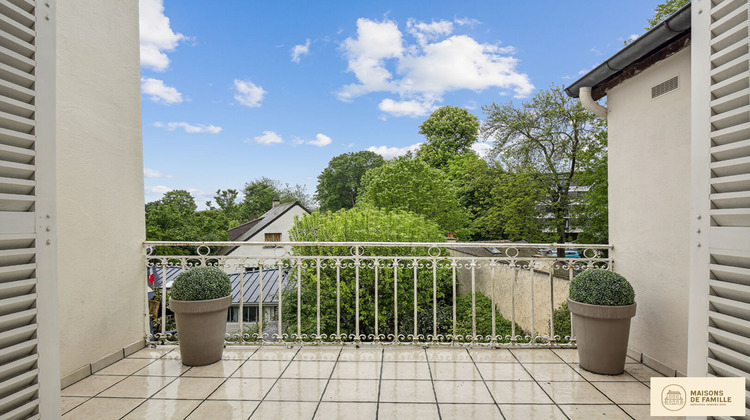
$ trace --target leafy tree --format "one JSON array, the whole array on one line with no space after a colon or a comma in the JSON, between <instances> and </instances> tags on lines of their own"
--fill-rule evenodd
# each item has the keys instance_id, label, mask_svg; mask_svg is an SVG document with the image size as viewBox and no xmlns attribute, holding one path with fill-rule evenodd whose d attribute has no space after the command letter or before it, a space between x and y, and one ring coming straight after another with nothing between
<instances>
[{"instance_id":1,"label":"leafy tree","mask_svg":"<svg viewBox=\"0 0 750 420\"><path fill-rule=\"evenodd\" d=\"M483 107L487 117L481 130L485 138L494 139L494 151L508 170L513 172L536 174L536 183L544 193L543 203L551 210L553 217L544 223L555 233L555 241L567 243L566 219L570 214L571 201L569 192L580 170L590 165L590 161L596 156L591 150L603 152L602 142L604 126L598 117L584 109L578 101L567 96L560 87L552 85L549 90L541 91L530 100L517 107L512 103Z\"/></svg>"},{"instance_id":2,"label":"leafy tree","mask_svg":"<svg viewBox=\"0 0 750 420\"><path fill-rule=\"evenodd\" d=\"M370 151L361 151L352 153L346 153L333 157L328 165L318 177L318 181L316 193L316 198L320 204L320 211L334 211L354 207L361 187L361 179L368 170L384 165L385 160L379 155Z\"/></svg>"},{"instance_id":3,"label":"leafy tree","mask_svg":"<svg viewBox=\"0 0 750 420\"><path fill-rule=\"evenodd\" d=\"M590 186L589 190L584 194L578 205L573 206L572 213L576 226L580 226L583 230L578 236L577 241L581 243L598 243L605 244L609 243L608 236L608 161L607 154L602 150L593 149L586 151L594 156L589 159L584 159L590 163L578 177L578 184L584 186ZM602 137L601 145L603 149L607 146L606 131L599 133Z\"/></svg>"},{"instance_id":4,"label":"leafy tree","mask_svg":"<svg viewBox=\"0 0 750 420\"><path fill-rule=\"evenodd\" d=\"M290 232L291 241L331 242L354 241L394 242L443 242L444 238L437 225L421 216L403 211L386 211L373 208L356 207L335 212L317 212L296 221ZM374 260L360 260L359 275L359 290L355 286L355 268L349 259L342 260L341 267L336 267L336 256L345 256L351 258L353 250L348 247L293 247L294 255L313 256L322 256L320 272L321 316L321 333L329 335L336 332L337 277L339 281L341 309L341 333L352 335L355 331L355 323L359 323L362 334L373 334L375 313L374 298ZM413 333L414 275L410 257L428 255L428 250L406 247L370 247L360 249L360 255L367 258L378 256L385 257L379 260L378 293L378 310L379 334L394 334L394 258L398 258L397 274L398 312L399 319L398 332L405 336ZM301 290L302 333L310 335L316 333L317 268L314 262L302 265ZM417 302L419 310L433 312L433 282L431 270L419 270L417 276L418 291ZM287 333L296 333L297 317L297 289L293 286L284 292L283 321L289 325ZM437 291L438 306L444 307L451 292L451 273L449 269L438 270ZM356 320L355 301L358 292L360 301L360 318ZM419 333L431 333L432 325L430 320L430 328ZM296 279L296 267L290 273Z\"/></svg>"},{"instance_id":5,"label":"leafy tree","mask_svg":"<svg viewBox=\"0 0 750 420\"><path fill-rule=\"evenodd\" d=\"M419 133L425 136L427 141L417 151L416 156L422 159L434 168L443 169L453 157L462 155L471 150L471 145L476 142L480 126L478 118L463 108L451 106L443 106L432 113L420 126Z\"/></svg>"},{"instance_id":6,"label":"leafy tree","mask_svg":"<svg viewBox=\"0 0 750 420\"><path fill-rule=\"evenodd\" d=\"M523 172L508 172L500 174L493 178L493 184L488 194L484 195L481 202L483 210L474 221L474 227L477 237L484 239L497 239L524 240L532 242L542 241L545 237L541 220L542 214L539 208L544 193L541 189L536 174Z\"/></svg>"},{"instance_id":7,"label":"leafy tree","mask_svg":"<svg viewBox=\"0 0 750 420\"><path fill-rule=\"evenodd\" d=\"M436 222L444 233L453 232L460 238L467 238L467 229L468 213L459 203L456 189L448 179L444 172L431 167L421 159L412 159L409 155L394 159L382 166L369 170L362 179L362 187L356 206L370 206L388 211L401 210L414 213Z\"/></svg>"},{"instance_id":8,"label":"leafy tree","mask_svg":"<svg viewBox=\"0 0 750 420\"><path fill-rule=\"evenodd\" d=\"M294 186L290 186L290 184L283 184L279 181L265 177L261 177L245 184L243 190L244 198L241 207L241 217L245 220L251 220L260 216L272 208L274 198L278 198L281 203L297 201L310 210L314 204L313 199L307 194L304 186L298 184Z\"/></svg>"},{"instance_id":9,"label":"leafy tree","mask_svg":"<svg viewBox=\"0 0 750 420\"><path fill-rule=\"evenodd\" d=\"M665 2L658 5L656 7L654 10L654 14L653 18L647 20L648 24L645 28L647 31L656 26L678 10L690 2L690 0L666 0Z\"/></svg>"},{"instance_id":10,"label":"leafy tree","mask_svg":"<svg viewBox=\"0 0 750 420\"><path fill-rule=\"evenodd\" d=\"M175 190L165 193L160 200L146 204L146 234L147 240L164 241L214 241L227 240L228 221L223 212L214 209L196 212L197 207L191 194L183 190ZM189 248L176 248L168 251L187 254L192 252ZM157 254L161 251L167 251L157 249Z\"/></svg>"}]
</instances>

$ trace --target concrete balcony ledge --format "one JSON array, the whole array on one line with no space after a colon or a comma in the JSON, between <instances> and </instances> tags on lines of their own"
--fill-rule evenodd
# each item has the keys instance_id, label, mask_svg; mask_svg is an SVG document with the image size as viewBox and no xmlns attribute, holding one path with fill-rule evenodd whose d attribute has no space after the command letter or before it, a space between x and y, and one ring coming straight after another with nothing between
<instances>
[{"instance_id":1,"label":"concrete balcony ledge","mask_svg":"<svg viewBox=\"0 0 750 420\"><path fill-rule=\"evenodd\" d=\"M190 419L249 418L331 419L336 418L480 418L484 419L519 418L648 418L650 378L663 375L629 358L625 373L615 376L596 375L582 370L577 363L577 352L573 349L500 349L457 347L425 348L421 347L343 346L248 346L226 347L222 361L209 366L191 367L182 365L178 346L163 346L143 349L62 390L62 418L186 418Z\"/></svg>"}]
</instances>

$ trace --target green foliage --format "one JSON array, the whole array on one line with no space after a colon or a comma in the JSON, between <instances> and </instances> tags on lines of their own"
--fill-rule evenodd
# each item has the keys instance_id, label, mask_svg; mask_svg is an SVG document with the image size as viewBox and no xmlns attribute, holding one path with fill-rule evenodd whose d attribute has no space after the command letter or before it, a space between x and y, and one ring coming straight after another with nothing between
<instances>
[{"instance_id":1,"label":"green foliage","mask_svg":"<svg viewBox=\"0 0 750 420\"><path fill-rule=\"evenodd\" d=\"M426 141L417 152L416 156L422 159L434 168L443 169L450 160L469 151L472 144L476 142L480 124L478 118L463 108L451 106L443 106L432 113L420 126L419 133L426 137Z\"/></svg>"},{"instance_id":2,"label":"green foliage","mask_svg":"<svg viewBox=\"0 0 750 420\"><path fill-rule=\"evenodd\" d=\"M690 0L666 0L665 2L658 5L656 7L654 10L654 14L653 18L647 19L648 24L645 28L647 31L656 26L663 21L668 17L690 2Z\"/></svg>"},{"instance_id":3,"label":"green foliage","mask_svg":"<svg viewBox=\"0 0 750 420\"><path fill-rule=\"evenodd\" d=\"M171 294L172 299L183 301L195 301L217 299L230 295L231 291L231 282L227 274L218 268L201 266L186 270L179 274L172 285Z\"/></svg>"},{"instance_id":4,"label":"green foliage","mask_svg":"<svg viewBox=\"0 0 750 420\"><path fill-rule=\"evenodd\" d=\"M328 165L318 177L318 181L316 193L316 198L320 204L320 211L334 211L354 207L361 187L361 180L365 173L370 169L382 166L385 162L381 156L371 151L362 151L353 153L346 153L333 157Z\"/></svg>"},{"instance_id":5,"label":"green foliage","mask_svg":"<svg viewBox=\"0 0 750 420\"><path fill-rule=\"evenodd\" d=\"M389 211L398 210L411 212L422 216L437 223L443 234L454 232L455 236L461 239L468 238L467 229L468 213L459 203L456 189L443 172L431 167L421 159L412 159L408 156L397 158L380 167L369 170L362 179L362 189L359 196L357 206L373 207Z\"/></svg>"},{"instance_id":6,"label":"green foliage","mask_svg":"<svg viewBox=\"0 0 750 420\"><path fill-rule=\"evenodd\" d=\"M475 295L476 321L476 330L478 335L487 336L492 334L492 303L490 298L478 292ZM466 336L472 334L472 296L470 293L456 297L457 334ZM496 330L496 334L504 337L512 335L512 323L501 315L499 310L496 309L495 320ZM516 324L516 335L524 335L523 331Z\"/></svg>"},{"instance_id":7,"label":"green foliage","mask_svg":"<svg viewBox=\"0 0 750 420\"><path fill-rule=\"evenodd\" d=\"M243 220L246 221L254 219L260 216L272 208L274 198L278 198L281 203L299 201L301 205L311 210L314 205L313 199L307 194L304 186L297 184L294 187L289 184L283 184L279 181L265 177L261 177L245 184L243 190L244 198L241 207L240 213Z\"/></svg>"},{"instance_id":8,"label":"green foliage","mask_svg":"<svg viewBox=\"0 0 750 420\"><path fill-rule=\"evenodd\" d=\"M494 151L509 172L534 174L535 180L543 195L539 203L548 207L554 217L543 219L546 228L555 233L555 241L568 242L565 219L571 215L570 188L579 172L590 165L590 161L606 151L602 144L604 125L600 122L600 118L584 109L579 101L568 97L561 88L553 85L547 90L541 91L517 108L512 102L502 105L493 104L483 107L487 117L482 128L483 137L494 139Z\"/></svg>"},{"instance_id":9,"label":"green foliage","mask_svg":"<svg viewBox=\"0 0 750 420\"><path fill-rule=\"evenodd\" d=\"M577 184L591 187L585 194L579 204L571 207L571 214L574 225L581 227L583 231L577 236L577 242L592 244L609 244L608 235L608 160L606 152L607 140L607 134L605 130L599 134L603 137L600 145L603 150L593 150L586 151L594 156L584 160L589 163L577 177Z\"/></svg>"},{"instance_id":10,"label":"green foliage","mask_svg":"<svg viewBox=\"0 0 750 420\"><path fill-rule=\"evenodd\" d=\"M543 186L539 182L537 174L524 172L509 172L496 175L493 179L493 183L489 192L483 196L481 203L483 210L476 218L474 224L476 234L478 238L494 239L505 238L513 241L524 240L531 242L542 241L548 238L542 231L540 204L544 198Z\"/></svg>"},{"instance_id":11,"label":"green foliage","mask_svg":"<svg viewBox=\"0 0 750 420\"><path fill-rule=\"evenodd\" d=\"M554 333L561 338L557 342L569 342L569 340L564 337L571 337L571 317L567 302L563 302L553 313Z\"/></svg>"},{"instance_id":12,"label":"green foliage","mask_svg":"<svg viewBox=\"0 0 750 420\"><path fill-rule=\"evenodd\" d=\"M227 240L228 219L222 211L213 209L197 212L194 198L185 190L176 190L165 193L162 199L146 204L145 210L146 232L146 239L154 241L218 241ZM170 253L188 255L192 253L192 249L185 247L172 247L168 252ZM156 255L168 251L157 248Z\"/></svg>"},{"instance_id":13,"label":"green foliage","mask_svg":"<svg viewBox=\"0 0 750 420\"><path fill-rule=\"evenodd\" d=\"M322 247L294 247L293 251L297 255L321 256L320 281L321 305L321 332L328 335L336 333L336 314L337 288L340 288L341 310L341 333L351 334L355 332L355 323L359 323L361 334L373 334L375 313L374 299L375 282L374 257L383 257L378 260L378 312L379 334L394 334L394 272L397 277L398 312L399 316L398 333L406 335L413 333L413 329L406 329L405 317L413 312L415 279L410 257L428 255L428 250L423 248L397 247L371 247L360 249L360 266L356 267L346 261L336 269L336 256L351 256L353 251L348 247ZM290 232L292 241L318 241L437 242L445 240L436 224L418 215L401 211L385 211L373 208L356 207L332 213L315 213L296 221ZM311 335L316 333L317 268L314 264L302 267L302 279L296 279L297 270L294 266L291 271L295 283L301 281L301 321L303 334ZM419 309L431 313L433 305L433 279L431 270L419 269L417 275L417 304ZM283 321L289 326L288 333L296 333L297 319L297 289L294 284L283 293ZM437 284L438 306L444 306L450 289L451 271L438 269ZM355 305L357 292L360 300L360 317L356 320ZM355 281L357 271L359 275L359 290ZM398 264L394 269L394 259L398 259ZM431 327L427 332L420 329L420 333L430 333Z\"/></svg>"},{"instance_id":14,"label":"green foliage","mask_svg":"<svg viewBox=\"0 0 750 420\"><path fill-rule=\"evenodd\" d=\"M629 282L622 276L614 272L603 269L590 269L582 272L573 278L570 284L570 288L569 295L571 300L578 302L595 305L610 306L622 306L634 304L635 293Z\"/></svg>"}]
</instances>

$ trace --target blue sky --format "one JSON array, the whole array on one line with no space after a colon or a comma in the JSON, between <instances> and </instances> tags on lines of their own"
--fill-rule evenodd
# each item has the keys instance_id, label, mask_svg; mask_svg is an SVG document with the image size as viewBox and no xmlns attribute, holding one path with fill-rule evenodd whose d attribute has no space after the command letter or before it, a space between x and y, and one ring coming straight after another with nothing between
<instances>
[{"instance_id":1,"label":"blue sky","mask_svg":"<svg viewBox=\"0 0 750 420\"><path fill-rule=\"evenodd\" d=\"M519 102L552 84L567 85L623 47L624 39L643 33L647 18L651 17L657 1L451 1L360 1L354 2L306 1L261 2L251 1L141 0L141 74L145 201L158 200L165 191L184 188L192 193L200 207L219 189L241 189L245 182L264 176L292 184L304 184L310 194L314 193L317 177L334 155L371 149L389 158L401 154L423 141L418 128L431 111L442 105L464 106L483 120L481 106L509 101ZM479 153L488 146L479 144Z\"/></svg>"}]
</instances>

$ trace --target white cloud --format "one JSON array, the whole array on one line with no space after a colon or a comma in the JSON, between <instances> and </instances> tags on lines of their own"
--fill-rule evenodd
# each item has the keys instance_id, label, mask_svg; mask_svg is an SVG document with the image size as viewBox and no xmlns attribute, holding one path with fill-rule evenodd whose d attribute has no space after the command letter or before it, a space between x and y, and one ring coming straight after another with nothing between
<instances>
[{"instance_id":1,"label":"white cloud","mask_svg":"<svg viewBox=\"0 0 750 420\"><path fill-rule=\"evenodd\" d=\"M435 107L430 102L419 102L414 100L406 101L397 101L387 98L379 103L378 108L382 111L397 117L404 116L414 117L423 116L433 111Z\"/></svg>"},{"instance_id":2,"label":"white cloud","mask_svg":"<svg viewBox=\"0 0 750 420\"><path fill-rule=\"evenodd\" d=\"M454 21L457 25L464 26L468 26L472 28L476 26L477 25L481 24L481 21L477 20L477 19L465 17L466 18L455 18Z\"/></svg>"},{"instance_id":3,"label":"white cloud","mask_svg":"<svg viewBox=\"0 0 750 420\"><path fill-rule=\"evenodd\" d=\"M306 39L306 43L303 45L295 45L292 49L292 56L291 61L296 63L300 63L301 56L309 54L310 39Z\"/></svg>"},{"instance_id":4,"label":"white cloud","mask_svg":"<svg viewBox=\"0 0 750 420\"><path fill-rule=\"evenodd\" d=\"M628 37L627 42L631 42L634 41L640 37L640 34L632 34Z\"/></svg>"},{"instance_id":5,"label":"white cloud","mask_svg":"<svg viewBox=\"0 0 750 420\"><path fill-rule=\"evenodd\" d=\"M157 170L146 168L144 168L144 177L147 178L172 178L172 175L168 175L161 172Z\"/></svg>"},{"instance_id":6,"label":"white cloud","mask_svg":"<svg viewBox=\"0 0 750 420\"><path fill-rule=\"evenodd\" d=\"M367 150L378 154L382 156L386 159L391 159L397 157L402 156L410 152L415 152L423 143L418 143L412 145L400 148L396 147L380 146L375 147L375 146L368 147Z\"/></svg>"},{"instance_id":7,"label":"white cloud","mask_svg":"<svg viewBox=\"0 0 750 420\"><path fill-rule=\"evenodd\" d=\"M162 80L150 78L141 78L141 90L143 94L149 95L151 101L168 105L183 102L182 94L175 88L164 84Z\"/></svg>"},{"instance_id":8,"label":"white cloud","mask_svg":"<svg viewBox=\"0 0 750 420\"><path fill-rule=\"evenodd\" d=\"M164 11L163 0L139 0L140 49L140 61L142 66L157 71L163 71L168 68L170 61L165 52L173 51L177 46L179 42L187 39L183 34L174 32L171 28L169 18L164 15Z\"/></svg>"},{"instance_id":9,"label":"white cloud","mask_svg":"<svg viewBox=\"0 0 750 420\"><path fill-rule=\"evenodd\" d=\"M145 186L144 188L145 194L163 194L167 192L171 191L174 189L164 186Z\"/></svg>"},{"instance_id":10,"label":"white cloud","mask_svg":"<svg viewBox=\"0 0 750 420\"><path fill-rule=\"evenodd\" d=\"M165 124L160 122L155 122L154 126L167 129L169 131L174 131L178 128L183 128L186 133L205 133L216 134L222 131L222 127L211 125L207 126L202 124L193 125L186 122L169 122Z\"/></svg>"},{"instance_id":11,"label":"white cloud","mask_svg":"<svg viewBox=\"0 0 750 420\"><path fill-rule=\"evenodd\" d=\"M434 21L429 24L422 22L418 22L415 18L410 18L407 22L407 30L417 41L419 45L424 46L429 41L438 39L444 36L450 35L453 31L453 22L442 20L436 22Z\"/></svg>"},{"instance_id":12,"label":"white cloud","mask_svg":"<svg viewBox=\"0 0 750 420\"><path fill-rule=\"evenodd\" d=\"M234 87L236 91L234 98L242 105L250 107L258 107L260 106L264 96L267 92L260 86L256 85L250 81L245 81L234 79Z\"/></svg>"},{"instance_id":13,"label":"white cloud","mask_svg":"<svg viewBox=\"0 0 750 420\"><path fill-rule=\"evenodd\" d=\"M486 142L475 142L471 147L471 148L479 157L483 158L487 156L493 147L492 143Z\"/></svg>"},{"instance_id":14,"label":"white cloud","mask_svg":"<svg viewBox=\"0 0 750 420\"><path fill-rule=\"evenodd\" d=\"M398 100L381 101L379 108L396 116L417 116L416 105L431 106L442 101L442 95L447 92L468 89L479 92L491 87L498 88L503 92L510 90L518 97L526 97L535 89L528 76L517 71L518 60L511 56L514 52L513 46L501 47L497 44L481 43L466 35L452 35L456 25L468 25L478 23L466 19L425 23L409 18L406 29L416 40L416 44L410 44L404 41L403 36L396 23L386 20L380 22L362 18L357 20L357 35L346 39L342 45L349 69L359 82L342 86L337 93L339 100L350 101L357 97L373 92L384 92L398 95Z\"/></svg>"},{"instance_id":15,"label":"white cloud","mask_svg":"<svg viewBox=\"0 0 750 420\"><path fill-rule=\"evenodd\" d=\"M264 131L262 136L256 136L253 140L258 143L267 145L274 144L283 143L283 139L276 133L272 131ZM245 142L249 143L251 140L246 140Z\"/></svg>"},{"instance_id":16,"label":"white cloud","mask_svg":"<svg viewBox=\"0 0 750 420\"><path fill-rule=\"evenodd\" d=\"M320 133L316 135L316 139L314 140L308 141L307 144L314 145L314 146L323 147L328 145L331 144L332 140L331 138L323 134Z\"/></svg>"}]
</instances>

